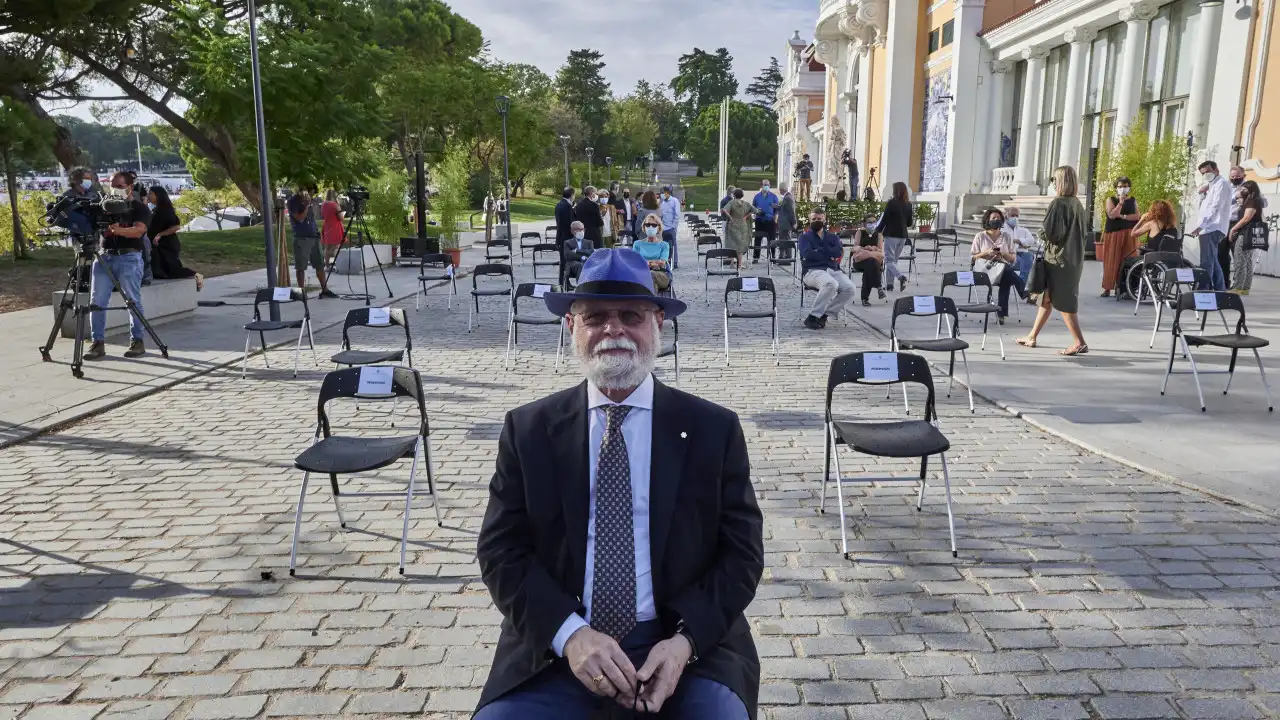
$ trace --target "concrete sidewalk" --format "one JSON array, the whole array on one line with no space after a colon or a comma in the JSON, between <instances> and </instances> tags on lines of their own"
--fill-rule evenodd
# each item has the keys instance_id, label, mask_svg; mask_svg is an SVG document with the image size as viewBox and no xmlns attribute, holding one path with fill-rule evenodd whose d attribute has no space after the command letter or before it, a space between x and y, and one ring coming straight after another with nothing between
<instances>
[{"instance_id":1,"label":"concrete sidewalk","mask_svg":"<svg viewBox=\"0 0 1280 720\"><path fill-rule=\"evenodd\" d=\"M52 350L53 362L42 362L38 348L46 342L54 318L49 306L0 315L0 366L6 369L0 376L0 448L20 440L230 364L239 363L243 355L245 336L243 325L251 319L254 292L267 283L264 269L207 279L200 301L225 300L228 306L198 308L192 315L155 326L156 332L169 349L169 358L165 360L147 337L148 356L134 360L122 358L128 336L128 330L107 337L107 359L84 363L85 378L77 380L70 373L73 340L58 337ZM391 297L375 267L368 275L372 306L386 305L400 298L411 298L417 287L417 269L386 267ZM343 321L349 309L364 307L364 300L315 300L313 295L309 304L315 331ZM360 275L335 275L329 285L339 295L364 292L364 282ZM462 256L462 273L482 260L483 249L467 249ZM269 334L266 341L292 347L296 337L284 332ZM293 360L278 352L272 354L275 363ZM458 281L458 292L465 297L464 282ZM528 226L541 232L543 224L533 223Z\"/></svg>"},{"instance_id":2,"label":"concrete sidewalk","mask_svg":"<svg viewBox=\"0 0 1280 720\"><path fill-rule=\"evenodd\" d=\"M1015 339L1029 332L1037 308L1023 304L1002 329L993 321L985 352L980 349L981 321L962 319L961 335L973 345L968 355L974 390L1026 419L1090 449L1229 499L1272 512L1280 512L1280 495L1273 487L1280 461L1280 417L1268 412L1254 357L1242 352L1230 395L1224 396L1225 375L1202 376L1208 413L1201 413L1191 376L1172 375L1166 397L1159 392L1171 342L1171 314L1166 312L1153 349L1148 347L1155 315L1149 303L1133 316L1134 302L1100 298L1101 262L1088 261L1081 284L1080 319L1091 353L1069 359L1056 354L1071 341L1056 312L1042 333L1036 350L1017 346ZM1280 344L1280 279L1255 276L1251 295L1244 298L1250 332ZM956 258L945 249L936 268L928 256L907 293L937 293L945 271L968 268L968 238L963 238ZM853 306L853 313L887 334L895 292L882 302L873 297L871 307ZM1275 345L1260 352L1280 402L1280 363ZM1210 348L1196 352L1200 368L1225 369L1228 352ZM933 323L900 319L898 327L917 328L916 337L932 337ZM1001 361L996 331L1003 330L1007 360ZM1222 332L1221 320L1211 316L1207 332ZM930 354L930 358L945 371L946 355ZM1188 363L1179 358L1174 369L1188 369ZM1235 316L1227 313L1234 330Z\"/></svg>"}]
</instances>

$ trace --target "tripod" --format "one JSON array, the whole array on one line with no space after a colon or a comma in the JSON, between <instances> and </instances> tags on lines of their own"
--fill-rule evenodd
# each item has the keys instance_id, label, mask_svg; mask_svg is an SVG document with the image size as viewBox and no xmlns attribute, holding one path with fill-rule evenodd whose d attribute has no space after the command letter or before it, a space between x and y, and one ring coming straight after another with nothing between
<instances>
[{"instance_id":1,"label":"tripod","mask_svg":"<svg viewBox=\"0 0 1280 720\"><path fill-rule=\"evenodd\" d=\"M92 312L113 309L93 306L91 297L82 302L81 295L90 293L93 263L101 258L95 239L72 235L72 241L80 245L74 264L68 271L68 280L46 344L39 348L43 362L52 362L51 351L57 337L60 333L65 315L70 309L75 319L75 334L71 370L74 377L82 378L84 374L82 369L86 319ZM134 300L125 293L108 264L101 264L114 288L120 288L125 307L141 324L165 358L169 357L167 347L161 340L151 325L138 309Z\"/></svg>"},{"instance_id":2,"label":"tripod","mask_svg":"<svg viewBox=\"0 0 1280 720\"><path fill-rule=\"evenodd\" d=\"M366 243L365 237L372 239L372 235L369 230L366 221L363 202L355 202L352 215L344 229L342 241L335 252L333 258L326 267L327 275L332 279L338 258L351 237L351 229L356 228L356 247L359 253L361 266L361 271L364 281L364 294L349 293L341 297L347 300L364 300L368 307L373 296L369 291L368 276L366 271L364 250ZM384 267L375 251L374 257L390 298L394 297L385 274ZM348 280L350 290L350 279Z\"/></svg>"}]
</instances>

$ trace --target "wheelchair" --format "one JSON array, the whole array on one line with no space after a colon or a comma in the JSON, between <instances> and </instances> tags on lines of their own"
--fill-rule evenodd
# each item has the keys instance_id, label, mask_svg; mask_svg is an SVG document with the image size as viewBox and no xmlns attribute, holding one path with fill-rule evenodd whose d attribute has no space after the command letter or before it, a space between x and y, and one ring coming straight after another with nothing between
<instances>
[{"instance_id":1,"label":"wheelchair","mask_svg":"<svg viewBox=\"0 0 1280 720\"><path fill-rule=\"evenodd\" d=\"M1183 259L1178 263L1162 259L1153 263L1144 261L1144 257L1148 252L1146 248L1139 248L1139 254L1125 259L1122 265L1116 295L1117 301L1126 300L1135 301L1135 309L1143 302L1153 301L1152 292L1157 301L1174 299L1174 289L1164 285L1165 271L1173 269L1194 267L1191 263Z\"/></svg>"}]
</instances>

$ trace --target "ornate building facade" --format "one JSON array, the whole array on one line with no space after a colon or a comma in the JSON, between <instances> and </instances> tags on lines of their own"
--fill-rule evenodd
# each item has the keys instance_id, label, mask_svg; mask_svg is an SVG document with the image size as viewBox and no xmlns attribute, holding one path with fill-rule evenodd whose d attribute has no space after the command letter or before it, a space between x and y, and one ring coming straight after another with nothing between
<instances>
[{"instance_id":1,"label":"ornate building facade","mask_svg":"<svg viewBox=\"0 0 1280 720\"><path fill-rule=\"evenodd\" d=\"M816 192L821 172L823 115L828 78L826 67L814 57L815 49L808 41L801 39L799 31L787 44L783 80L774 109L778 117L778 155L779 183L793 184L796 164L808 153L815 164L814 187Z\"/></svg>"}]
</instances>

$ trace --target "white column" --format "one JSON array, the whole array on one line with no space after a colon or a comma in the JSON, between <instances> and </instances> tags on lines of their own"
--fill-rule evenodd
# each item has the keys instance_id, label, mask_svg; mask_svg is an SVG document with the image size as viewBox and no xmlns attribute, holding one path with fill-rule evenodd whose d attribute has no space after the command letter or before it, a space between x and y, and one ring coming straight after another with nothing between
<instances>
[{"instance_id":1,"label":"white column","mask_svg":"<svg viewBox=\"0 0 1280 720\"><path fill-rule=\"evenodd\" d=\"M1082 127L1082 112L1084 104L1090 44L1097 38L1097 31L1086 26L1067 31L1063 37L1070 45L1069 63L1068 68L1061 143L1058 164L1076 166L1080 163L1079 153Z\"/></svg>"},{"instance_id":2,"label":"white column","mask_svg":"<svg viewBox=\"0 0 1280 720\"><path fill-rule=\"evenodd\" d=\"M978 33L982 30L983 12L985 0L956 0L953 55L951 73L952 114L948 122L945 191L950 195L972 192L981 184L980 140L975 137L979 102L978 95L982 48Z\"/></svg>"},{"instance_id":3,"label":"white column","mask_svg":"<svg viewBox=\"0 0 1280 720\"><path fill-rule=\"evenodd\" d=\"M982 166L984 185L991 182L990 174L993 169L1001 166L1001 139L1009 121L1005 110L1007 103L1012 65L1009 60L992 61L990 68L991 72L989 104L986 119L987 129Z\"/></svg>"},{"instance_id":4,"label":"white column","mask_svg":"<svg viewBox=\"0 0 1280 720\"><path fill-rule=\"evenodd\" d=\"M893 182L906 182L913 191L919 190L908 181L918 178L918 168L912 171L910 160L912 140L921 130L910 120L914 109L914 92L917 67L916 44L918 2L914 0L889 0L888 37L886 42L887 66L884 75L885 88L882 126L884 137L878 171L881 197L889 197Z\"/></svg>"},{"instance_id":5,"label":"white column","mask_svg":"<svg viewBox=\"0 0 1280 720\"><path fill-rule=\"evenodd\" d=\"M1121 9L1119 18L1126 23L1125 45L1118 72L1117 112L1116 131L1113 136L1117 142L1122 135L1124 128L1132 123L1140 108L1143 75L1149 22L1158 11L1155 7L1140 2L1136 2Z\"/></svg>"},{"instance_id":6,"label":"white column","mask_svg":"<svg viewBox=\"0 0 1280 720\"><path fill-rule=\"evenodd\" d=\"M1021 125L1017 142L1017 168L1015 176L1015 194L1039 194L1040 190L1035 175L1037 151L1038 131L1043 101L1044 79L1048 49L1030 48L1023 51L1022 56L1027 62L1027 66L1022 103Z\"/></svg>"},{"instance_id":7,"label":"white column","mask_svg":"<svg viewBox=\"0 0 1280 720\"><path fill-rule=\"evenodd\" d=\"M1209 119L1215 72L1219 69L1216 60L1218 40L1223 18L1223 0L1205 0L1199 3L1200 10L1197 30L1192 49L1192 76L1186 129L1192 133L1195 144L1201 147L1207 146L1206 131Z\"/></svg>"}]
</instances>

